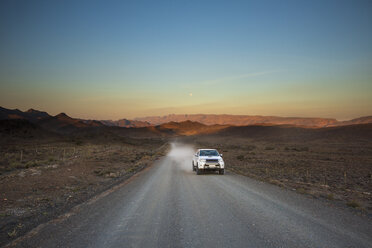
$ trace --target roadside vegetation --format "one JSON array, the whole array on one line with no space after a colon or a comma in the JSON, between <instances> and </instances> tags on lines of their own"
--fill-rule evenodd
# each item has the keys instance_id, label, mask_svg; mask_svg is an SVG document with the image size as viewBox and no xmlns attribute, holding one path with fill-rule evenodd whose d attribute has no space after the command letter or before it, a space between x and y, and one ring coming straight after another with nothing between
<instances>
[{"instance_id":1,"label":"roadside vegetation","mask_svg":"<svg viewBox=\"0 0 372 248\"><path fill-rule=\"evenodd\" d=\"M147 166L164 154L167 148L166 141L159 139L153 139L149 141L145 139L122 139L118 141L109 141L94 143L88 141L76 140L37 141L9 143L0 146L0 228L0 246L18 237L37 225L57 216L67 211L77 204L85 201L95 195L121 182Z\"/></svg>"},{"instance_id":2,"label":"roadside vegetation","mask_svg":"<svg viewBox=\"0 0 372 248\"><path fill-rule=\"evenodd\" d=\"M303 142L299 141L295 142L257 140L246 138L207 136L187 137L188 142L194 143L198 147L210 147L217 148L224 156L227 170L267 182L314 197L327 199L331 201L343 203L353 209L358 209L365 213L372 214L372 142L333 142L323 141Z\"/></svg>"}]
</instances>

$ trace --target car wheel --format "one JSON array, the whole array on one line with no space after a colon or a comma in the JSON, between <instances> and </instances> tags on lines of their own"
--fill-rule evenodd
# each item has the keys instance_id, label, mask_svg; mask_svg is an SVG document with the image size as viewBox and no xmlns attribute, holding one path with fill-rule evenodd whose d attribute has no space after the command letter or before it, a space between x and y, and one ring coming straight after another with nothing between
<instances>
[{"instance_id":1,"label":"car wheel","mask_svg":"<svg viewBox=\"0 0 372 248\"><path fill-rule=\"evenodd\" d=\"M219 174L222 175L224 175L224 171L225 173L224 169L220 169L222 170L219 170Z\"/></svg>"},{"instance_id":2,"label":"car wheel","mask_svg":"<svg viewBox=\"0 0 372 248\"><path fill-rule=\"evenodd\" d=\"M197 166L196 170L196 174L199 175L201 174L201 171Z\"/></svg>"},{"instance_id":3,"label":"car wheel","mask_svg":"<svg viewBox=\"0 0 372 248\"><path fill-rule=\"evenodd\" d=\"M192 164L192 170L195 171L195 167L193 161Z\"/></svg>"}]
</instances>

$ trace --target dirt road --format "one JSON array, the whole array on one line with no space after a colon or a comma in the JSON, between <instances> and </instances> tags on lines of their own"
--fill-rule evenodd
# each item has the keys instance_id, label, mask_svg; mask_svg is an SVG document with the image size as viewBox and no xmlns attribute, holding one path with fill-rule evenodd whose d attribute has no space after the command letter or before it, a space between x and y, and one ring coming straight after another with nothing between
<instances>
[{"instance_id":1,"label":"dirt road","mask_svg":"<svg viewBox=\"0 0 372 248\"><path fill-rule=\"evenodd\" d=\"M271 185L230 173L222 176L217 174L196 175L191 169L191 158L193 151L186 147L174 147L168 156L160 160L150 168L114 191L86 204L60 220L51 222L35 230L33 234L15 243L16 247L328 247L372 247L372 223L369 218L356 215L346 209L330 206L327 202L314 199Z\"/></svg>"}]
</instances>

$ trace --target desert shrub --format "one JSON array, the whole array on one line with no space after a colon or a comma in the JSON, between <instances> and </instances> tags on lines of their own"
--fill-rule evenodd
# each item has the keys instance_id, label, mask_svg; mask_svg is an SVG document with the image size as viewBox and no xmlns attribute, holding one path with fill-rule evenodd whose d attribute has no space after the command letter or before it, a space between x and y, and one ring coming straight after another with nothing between
<instances>
[{"instance_id":1,"label":"desert shrub","mask_svg":"<svg viewBox=\"0 0 372 248\"><path fill-rule=\"evenodd\" d=\"M267 146L266 148L265 146L265 150L274 150L274 147Z\"/></svg>"},{"instance_id":2,"label":"desert shrub","mask_svg":"<svg viewBox=\"0 0 372 248\"><path fill-rule=\"evenodd\" d=\"M58 161L53 157L49 157L47 161L49 162L53 162Z\"/></svg>"},{"instance_id":3,"label":"desert shrub","mask_svg":"<svg viewBox=\"0 0 372 248\"><path fill-rule=\"evenodd\" d=\"M81 189L78 187L71 189L72 192L77 192Z\"/></svg>"},{"instance_id":4,"label":"desert shrub","mask_svg":"<svg viewBox=\"0 0 372 248\"><path fill-rule=\"evenodd\" d=\"M297 191L298 193L303 194L307 193L305 189L301 188L298 188Z\"/></svg>"},{"instance_id":5,"label":"desert shrub","mask_svg":"<svg viewBox=\"0 0 372 248\"><path fill-rule=\"evenodd\" d=\"M238 155L236 158L241 161L244 160L244 155Z\"/></svg>"},{"instance_id":6,"label":"desert shrub","mask_svg":"<svg viewBox=\"0 0 372 248\"><path fill-rule=\"evenodd\" d=\"M115 173L111 170L109 169L103 169L99 170L94 170L94 173L98 176L103 176L107 175L111 173Z\"/></svg>"},{"instance_id":7,"label":"desert shrub","mask_svg":"<svg viewBox=\"0 0 372 248\"><path fill-rule=\"evenodd\" d=\"M284 150L287 151L292 151L290 150L300 152L306 151L309 151L309 148L307 147L295 147L289 148L291 147L285 147Z\"/></svg>"},{"instance_id":8,"label":"desert shrub","mask_svg":"<svg viewBox=\"0 0 372 248\"><path fill-rule=\"evenodd\" d=\"M327 198L330 200L334 200L334 195L331 193L327 195Z\"/></svg>"},{"instance_id":9,"label":"desert shrub","mask_svg":"<svg viewBox=\"0 0 372 248\"><path fill-rule=\"evenodd\" d=\"M251 151L257 148L256 147L255 145L249 145L247 146L246 147L247 152L248 151Z\"/></svg>"},{"instance_id":10,"label":"desert shrub","mask_svg":"<svg viewBox=\"0 0 372 248\"><path fill-rule=\"evenodd\" d=\"M235 150L236 149L240 149L241 147L237 145L229 145L228 147L231 149Z\"/></svg>"},{"instance_id":11,"label":"desert shrub","mask_svg":"<svg viewBox=\"0 0 372 248\"><path fill-rule=\"evenodd\" d=\"M25 168L29 168L33 167L38 166L38 165L37 161L29 161L25 164Z\"/></svg>"},{"instance_id":12,"label":"desert shrub","mask_svg":"<svg viewBox=\"0 0 372 248\"><path fill-rule=\"evenodd\" d=\"M22 168L23 168L23 166L21 162L17 161L11 161L9 164L8 169L9 167L9 171L13 169Z\"/></svg>"},{"instance_id":13,"label":"desert shrub","mask_svg":"<svg viewBox=\"0 0 372 248\"><path fill-rule=\"evenodd\" d=\"M72 138L71 140L72 144L73 142L74 144L79 146L83 144L83 141L77 138Z\"/></svg>"},{"instance_id":14,"label":"desert shrub","mask_svg":"<svg viewBox=\"0 0 372 248\"><path fill-rule=\"evenodd\" d=\"M98 176L104 176L105 172L104 170L94 170L94 173Z\"/></svg>"},{"instance_id":15,"label":"desert shrub","mask_svg":"<svg viewBox=\"0 0 372 248\"><path fill-rule=\"evenodd\" d=\"M293 151L297 151L300 152L305 151L309 151L309 148L307 147L296 147L292 148Z\"/></svg>"},{"instance_id":16,"label":"desert shrub","mask_svg":"<svg viewBox=\"0 0 372 248\"><path fill-rule=\"evenodd\" d=\"M358 208L361 207L359 203L357 201L353 200L348 202L347 201L347 206L354 208Z\"/></svg>"},{"instance_id":17,"label":"desert shrub","mask_svg":"<svg viewBox=\"0 0 372 248\"><path fill-rule=\"evenodd\" d=\"M17 230L15 227L13 230L7 233L8 235L8 237L13 238L16 236L17 236Z\"/></svg>"}]
</instances>

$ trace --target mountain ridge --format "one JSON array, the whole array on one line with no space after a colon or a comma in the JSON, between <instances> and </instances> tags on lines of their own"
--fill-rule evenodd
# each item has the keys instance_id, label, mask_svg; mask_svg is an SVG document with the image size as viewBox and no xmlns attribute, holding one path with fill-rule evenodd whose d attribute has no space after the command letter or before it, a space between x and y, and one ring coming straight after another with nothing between
<instances>
[{"instance_id":1,"label":"mountain ridge","mask_svg":"<svg viewBox=\"0 0 372 248\"><path fill-rule=\"evenodd\" d=\"M0 120L5 119L24 119L33 123L37 123L43 126L58 126L58 128L67 127L72 128L95 127L105 126L112 127L139 128L162 125L168 123L178 123L191 121L185 124L190 125L195 122L209 126L219 125L226 126L238 126L261 125L287 125L311 128L319 128L372 123L372 116L366 116L344 121L339 121L333 118L301 117L285 117L271 116L249 115L207 114L185 114L179 115L173 114L162 116L141 117L130 120L125 118L114 121L112 120L90 120L73 118L64 113L52 116L46 112L33 109L32 108L24 112L18 109L7 109L0 106Z\"/></svg>"},{"instance_id":2,"label":"mountain ridge","mask_svg":"<svg viewBox=\"0 0 372 248\"><path fill-rule=\"evenodd\" d=\"M11 140L15 137L21 138L58 137L77 137L94 141L111 138L116 139L123 137L135 138L142 137L148 138L155 137L172 137L183 136L206 135L228 137L247 137L258 140L273 140L277 141L286 140L300 141L325 140L331 140L336 142L340 139L353 141L358 140L363 141L372 139L372 123L370 123L372 117L363 117L347 121L334 123L334 126L316 128L291 124L280 124L262 123L243 126L225 125L216 124L210 125L194 121L188 120L177 122L173 121L157 125L153 125L141 127L120 127L119 124L108 125L96 120L84 120L71 117L64 113L53 116L51 116L45 112L32 110L24 112L17 110L8 110L0 107L0 137ZM127 125L131 123L129 120L124 119L122 124ZM43 118L40 118L40 116L47 116Z\"/></svg>"},{"instance_id":3,"label":"mountain ridge","mask_svg":"<svg viewBox=\"0 0 372 248\"><path fill-rule=\"evenodd\" d=\"M151 126L151 124L147 122L139 121L135 120L121 119L115 121L111 120L90 120L75 118L69 116L63 112L58 114L54 116L50 115L46 112L37 110L31 108L24 112L18 109L7 109L0 106L0 120L11 119L22 119L27 120L33 123L41 123L47 125L46 123L54 120L54 123L57 124L56 122L67 122L64 124L74 125L74 124L80 127L93 126L108 126L125 127L127 128L132 127L134 128Z\"/></svg>"},{"instance_id":4,"label":"mountain ridge","mask_svg":"<svg viewBox=\"0 0 372 248\"><path fill-rule=\"evenodd\" d=\"M131 120L125 118L114 121L115 120L99 120L99 122L100 122L107 126L128 127L126 128L133 127L144 127L151 126L151 124L150 123L145 121Z\"/></svg>"},{"instance_id":5,"label":"mountain ridge","mask_svg":"<svg viewBox=\"0 0 372 248\"><path fill-rule=\"evenodd\" d=\"M361 124L372 123L372 116L365 116L346 121L339 121L333 118L304 117L286 117L272 116L250 115L233 115L223 114L219 115L215 114L169 114L171 115L159 116L152 116L135 118L135 120L148 122L153 125L158 125L170 122L179 122L188 120L198 122L207 125L227 125L242 126L263 124L278 125L293 125L307 127L327 127L343 125Z\"/></svg>"}]
</instances>

